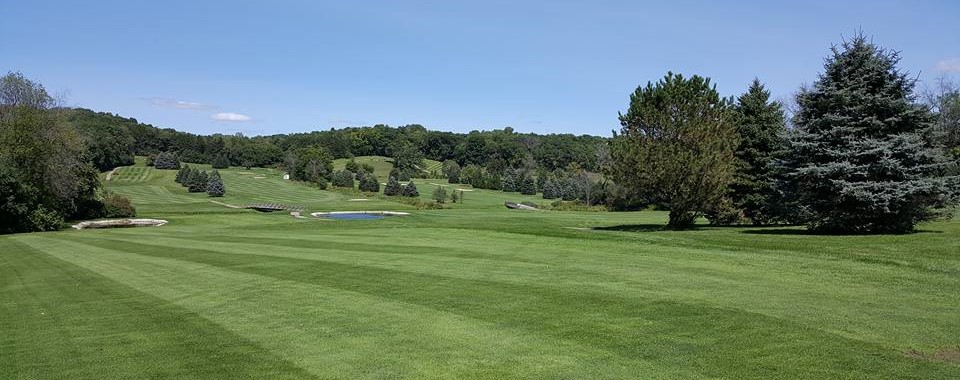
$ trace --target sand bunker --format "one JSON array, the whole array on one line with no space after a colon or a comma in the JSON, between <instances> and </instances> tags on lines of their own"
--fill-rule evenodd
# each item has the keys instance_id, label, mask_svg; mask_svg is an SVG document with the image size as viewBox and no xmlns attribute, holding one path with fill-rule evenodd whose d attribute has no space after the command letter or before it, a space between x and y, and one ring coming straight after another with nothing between
<instances>
[{"instance_id":1,"label":"sand bunker","mask_svg":"<svg viewBox=\"0 0 960 380\"><path fill-rule=\"evenodd\" d=\"M165 220L155 219L113 219L111 220L106 220L86 221L73 225L72 227L79 230L81 229L98 228L114 228L137 227L145 227L162 226L169 222Z\"/></svg>"},{"instance_id":2,"label":"sand bunker","mask_svg":"<svg viewBox=\"0 0 960 380\"><path fill-rule=\"evenodd\" d=\"M392 216L405 216L410 214L405 212L385 211L338 211L334 212L315 212L310 214L311 216L318 217L326 217L339 215L362 214L369 215Z\"/></svg>"},{"instance_id":3,"label":"sand bunker","mask_svg":"<svg viewBox=\"0 0 960 380\"><path fill-rule=\"evenodd\" d=\"M364 198L360 198L356 199L349 199L346 201L352 202L369 201L370 201L370 199Z\"/></svg>"}]
</instances>

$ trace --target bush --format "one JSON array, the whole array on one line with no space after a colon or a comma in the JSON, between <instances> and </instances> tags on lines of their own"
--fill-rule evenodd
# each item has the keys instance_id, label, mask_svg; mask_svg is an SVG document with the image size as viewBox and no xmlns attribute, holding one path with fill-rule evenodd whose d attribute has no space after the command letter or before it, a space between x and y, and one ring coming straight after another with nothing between
<instances>
[{"instance_id":1,"label":"bush","mask_svg":"<svg viewBox=\"0 0 960 380\"><path fill-rule=\"evenodd\" d=\"M61 214L54 210L50 210L41 205L29 215L28 220L30 225L34 231L51 231L58 230L62 227L64 220Z\"/></svg>"},{"instance_id":2,"label":"bush","mask_svg":"<svg viewBox=\"0 0 960 380\"><path fill-rule=\"evenodd\" d=\"M408 184L403 187L401 195L405 196L406 197L419 197L419 192L414 182L411 180Z\"/></svg>"},{"instance_id":3,"label":"bush","mask_svg":"<svg viewBox=\"0 0 960 380\"><path fill-rule=\"evenodd\" d=\"M384 188L383 195L388 196L394 196L401 195L402 188L398 181L396 177L390 176L388 181Z\"/></svg>"},{"instance_id":4,"label":"bush","mask_svg":"<svg viewBox=\"0 0 960 380\"><path fill-rule=\"evenodd\" d=\"M521 194L526 195L532 195L536 194L536 184L534 179L529 175L523 175L520 184L519 190Z\"/></svg>"},{"instance_id":5,"label":"bush","mask_svg":"<svg viewBox=\"0 0 960 380\"><path fill-rule=\"evenodd\" d=\"M354 188L354 175L352 171L342 170L337 172L333 175L332 182L332 186L336 187L349 188Z\"/></svg>"},{"instance_id":6,"label":"bush","mask_svg":"<svg viewBox=\"0 0 960 380\"><path fill-rule=\"evenodd\" d=\"M710 225L716 226L720 226L740 224L743 220L742 211L735 207L732 200L728 197L724 197L715 205L705 212L705 216L708 220Z\"/></svg>"},{"instance_id":7,"label":"bush","mask_svg":"<svg viewBox=\"0 0 960 380\"><path fill-rule=\"evenodd\" d=\"M345 168L345 170L353 173L357 173L361 170L357 162L352 158L346 163Z\"/></svg>"},{"instance_id":8,"label":"bush","mask_svg":"<svg viewBox=\"0 0 960 380\"><path fill-rule=\"evenodd\" d=\"M111 218L115 218L136 217L136 211L129 198L118 194L111 193L107 195L104 201L105 205L106 217Z\"/></svg>"}]
</instances>

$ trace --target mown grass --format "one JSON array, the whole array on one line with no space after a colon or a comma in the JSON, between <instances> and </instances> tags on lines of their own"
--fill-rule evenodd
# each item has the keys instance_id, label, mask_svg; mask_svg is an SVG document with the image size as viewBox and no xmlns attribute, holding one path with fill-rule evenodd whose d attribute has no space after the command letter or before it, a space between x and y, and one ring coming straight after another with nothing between
<instances>
[{"instance_id":1,"label":"mown grass","mask_svg":"<svg viewBox=\"0 0 960 380\"><path fill-rule=\"evenodd\" d=\"M922 356L960 344L960 222L927 223L917 235L823 236L800 234L794 228L703 228L681 232L660 230L667 217L661 212L609 213L545 212L506 210L501 203L535 198L482 190L466 192L466 202L445 210L413 211L413 216L359 221L303 219L224 208L172 184L172 172L127 173L138 180L109 182L110 188L133 197L143 215L171 220L165 227L57 232L0 236L0 378L661 378L751 378L758 379L889 378L944 379L960 377L960 365ZM350 203L348 195L326 192L274 178L275 170L223 170L230 203L282 198L317 210L366 209L401 210L408 206L385 199ZM422 194L430 193L432 180L416 180Z\"/></svg>"}]
</instances>

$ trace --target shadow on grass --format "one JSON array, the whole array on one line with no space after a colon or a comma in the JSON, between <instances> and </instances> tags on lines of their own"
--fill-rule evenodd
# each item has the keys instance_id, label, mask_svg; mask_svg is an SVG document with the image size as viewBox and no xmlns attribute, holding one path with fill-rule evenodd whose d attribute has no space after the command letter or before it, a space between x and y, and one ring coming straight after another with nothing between
<instances>
[{"instance_id":1,"label":"shadow on grass","mask_svg":"<svg viewBox=\"0 0 960 380\"><path fill-rule=\"evenodd\" d=\"M943 231L931 230L917 230L912 232L900 233L881 232L873 233L840 232L820 231L809 230L801 227L781 227L763 227L744 230L740 232L746 234L769 235L795 235L818 236L874 236L897 235L928 234L926 233L943 233Z\"/></svg>"},{"instance_id":2,"label":"shadow on grass","mask_svg":"<svg viewBox=\"0 0 960 380\"><path fill-rule=\"evenodd\" d=\"M682 230L678 230L672 229L663 224L632 224L628 225L620 225L597 227L592 228L592 230L603 231L637 232L649 232L672 231L694 231L703 230L698 226Z\"/></svg>"}]
</instances>

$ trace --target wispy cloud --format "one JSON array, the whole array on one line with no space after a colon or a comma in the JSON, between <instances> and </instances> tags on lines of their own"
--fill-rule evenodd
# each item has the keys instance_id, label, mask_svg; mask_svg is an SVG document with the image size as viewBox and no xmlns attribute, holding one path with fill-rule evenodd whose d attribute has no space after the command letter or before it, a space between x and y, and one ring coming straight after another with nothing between
<instances>
[{"instance_id":1,"label":"wispy cloud","mask_svg":"<svg viewBox=\"0 0 960 380\"><path fill-rule=\"evenodd\" d=\"M937 70L941 72L960 72L960 58L954 58L950 59L947 59L939 61L936 66Z\"/></svg>"},{"instance_id":2,"label":"wispy cloud","mask_svg":"<svg viewBox=\"0 0 960 380\"><path fill-rule=\"evenodd\" d=\"M192 110L206 110L215 109L216 106L197 102L187 101L170 98L151 97L149 98L140 98L150 102L156 106Z\"/></svg>"},{"instance_id":3,"label":"wispy cloud","mask_svg":"<svg viewBox=\"0 0 960 380\"><path fill-rule=\"evenodd\" d=\"M252 120L251 117L243 114L228 112L220 112L222 113L217 113L211 116L211 118L218 121L237 122L244 122Z\"/></svg>"}]
</instances>

